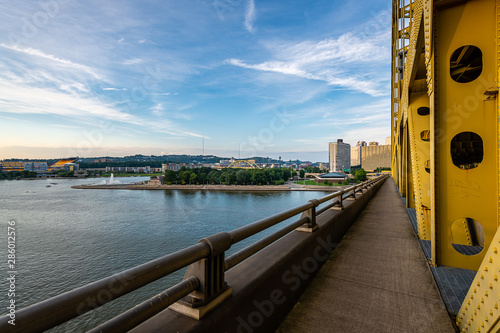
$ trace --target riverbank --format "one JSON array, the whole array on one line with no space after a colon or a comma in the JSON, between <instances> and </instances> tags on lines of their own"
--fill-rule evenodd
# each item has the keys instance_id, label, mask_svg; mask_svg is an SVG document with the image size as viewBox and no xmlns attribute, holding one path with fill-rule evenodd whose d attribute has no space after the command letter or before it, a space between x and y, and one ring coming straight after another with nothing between
<instances>
[{"instance_id":1,"label":"riverbank","mask_svg":"<svg viewBox=\"0 0 500 333\"><path fill-rule=\"evenodd\" d=\"M73 189L111 189L118 190L116 189L127 190L196 190L219 191L329 191L333 192L341 190L344 186L334 186L330 187L324 186L317 186L301 185L299 186L295 185L291 186L285 185L254 186L250 185L156 185L134 184L90 184L88 185L82 185L72 186Z\"/></svg>"}]
</instances>

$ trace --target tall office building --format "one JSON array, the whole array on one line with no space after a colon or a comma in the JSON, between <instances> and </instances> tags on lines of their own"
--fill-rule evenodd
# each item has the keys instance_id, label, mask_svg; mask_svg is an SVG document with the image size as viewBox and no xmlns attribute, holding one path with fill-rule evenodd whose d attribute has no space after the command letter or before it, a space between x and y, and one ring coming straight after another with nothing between
<instances>
[{"instance_id":1,"label":"tall office building","mask_svg":"<svg viewBox=\"0 0 500 333\"><path fill-rule=\"evenodd\" d=\"M330 172L344 172L345 169L350 169L351 165L351 148L350 144L343 143L343 139L338 139L337 142L329 142L329 154Z\"/></svg>"},{"instance_id":2,"label":"tall office building","mask_svg":"<svg viewBox=\"0 0 500 333\"><path fill-rule=\"evenodd\" d=\"M367 143L364 141L358 141L356 146L351 148L351 166L360 166L362 162L361 151L363 146L367 146Z\"/></svg>"},{"instance_id":3,"label":"tall office building","mask_svg":"<svg viewBox=\"0 0 500 333\"><path fill-rule=\"evenodd\" d=\"M368 146L361 147L361 166L364 170L369 171L373 171L379 167L386 168L391 168L391 145L379 145L378 142L370 142Z\"/></svg>"}]
</instances>

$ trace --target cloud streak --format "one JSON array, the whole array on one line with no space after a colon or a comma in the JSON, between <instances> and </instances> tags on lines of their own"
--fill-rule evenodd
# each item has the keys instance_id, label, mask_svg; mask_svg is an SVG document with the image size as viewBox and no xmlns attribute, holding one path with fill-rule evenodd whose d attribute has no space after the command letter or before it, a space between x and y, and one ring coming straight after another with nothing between
<instances>
[{"instance_id":1,"label":"cloud streak","mask_svg":"<svg viewBox=\"0 0 500 333\"><path fill-rule=\"evenodd\" d=\"M248 0L245 13L245 19L244 24L247 31L251 33L254 33L255 29L253 25L256 18L256 11L255 4L254 0Z\"/></svg>"},{"instance_id":2,"label":"cloud streak","mask_svg":"<svg viewBox=\"0 0 500 333\"><path fill-rule=\"evenodd\" d=\"M149 121L137 116L118 110L111 105L103 102L95 98L85 97L72 94L67 94L60 91L56 91L45 88L40 88L16 84L0 78L0 90L2 94L0 97L0 112L16 114L50 114L80 119L94 118L103 119L109 121L116 121L134 125L141 127L146 127L156 132L169 134L175 136L188 136L199 137L199 134L186 131L169 121L164 119L160 122Z\"/></svg>"},{"instance_id":3,"label":"cloud streak","mask_svg":"<svg viewBox=\"0 0 500 333\"><path fill-rule=\"evenodd\" d=\"M376 32L370 36L359 37L353 32L346 33L336 38L329 38L318 41L304 41L296 43L282 42L269 42L265 44L274 59L254 64L235 58L226 59L226 63L235 66L260 71L291 75L310 80L323 81L332 86L362 92L372 96L382 96L388 94L389 79L382 74L380 67L384 65L388 58L389 50L390 32L383 30Z\"/></svg>"},{"instance_id":4,"label":"cloud streak","mask_svg":"<svg viewBox=\"0 0 500 333\"><path fill-rule=\"evenodd\" d=\"M0 47L28 55L35 56L50 60L71 68L83 71L91 75L95 78L100 80L100 76L91 68L85 65L80 64L48 54L36 49L30 48L21 48L17 46L13 46L0 43Z\"/></svg>"}]
</instances>

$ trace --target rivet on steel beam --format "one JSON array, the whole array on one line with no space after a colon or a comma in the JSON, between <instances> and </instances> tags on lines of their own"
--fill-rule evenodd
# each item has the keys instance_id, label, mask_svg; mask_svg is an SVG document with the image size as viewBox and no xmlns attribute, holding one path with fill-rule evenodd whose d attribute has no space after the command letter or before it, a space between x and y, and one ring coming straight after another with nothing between
<instances>
[{"instance_id":1,"label":"rivet on steel beam","mask_svg":"<svg viewBox=\"0 0 500 333\"><path fill-rule=\"evenodd\" d=\"M488 294L488 291L486 289L485 291L485 295L487 298Z\"/></svg>"},{"instance_id":2,"label":"rivet on steel beam","mask_svg":"<svg viewBox=\"0 0 500 333\"><path fill-rule=\"evenodd\" d=\"M489 263L493 263L493 259L490 255L489 259Z\"/></svg>"},{"instance_id":3,"label":"rivet on steel beam","mask_svg":"<svg viewBox=\"0 0 500 333\"><path fill-rule=\"evenodd\" d=\"M484 271L486 271L487 273L488 269L488 266L485 265L484 267Z\"/></svg>"},{"instance_id":4,"label":"rivet on steel beam","mask_svg":"<svg viewBox=\"0 0 500 333\"><path fill-rule=\"evenodd\" d=\"M498 252L497 247L496 248L495 246L493 250L494 254L498 254L496 253Z\"/></svg>"},{"instance_id":5,"label":"rivet on steel beam","mask_svg":"<svg viewBox=\"0 0 500 333\"><path fill-rule=\"evenodd\" d=\"M478 311L480 308L480 304L478 302L477 307Z\"/></svg>"},{"instance_id":6,"label":"rivet on steel beam","mask_svg":"<svg viewBox=\"0 0 500 333\"><path fill-rule=\"evenodd\" d=\"M479 288L480 285L480 281L477 281L477 285Z\"/></svg>"},{"instance_id":7,"label":"rivet on steel beam","mask_svg":"<svg viewBox=\"0 0 500 333\"><path fill-rule=\"evenodd\" d=\"M491 282L489 285L490 290L491 289L493 289L493 286Z\"/></svg>"},{"instance_id":8,"label":"rivet on steel beam","mask_svg":"<svg viewBox=\"0 0 500 333\"><path fill-rule=\"evenodd\" d=\"M481 298L481 303L484 303L484 298Z\"/></svg>"},{"instance_id":9,"label":"rivet on steel beam","mask_svg":"<svg viewBox=\"0 0 500 333\"><path fill-rule=\"evenodd\" d=\"M497 309L498 309L498 304L496 301L494 304L494 308Z\"/></svg>"},{"instance_id":10,"label":"rivet on steel beam","mask_svg":"<svg viewBox=\"0 0 500 333\"><path fill-rule=\"evenodd\" d=\"M492 317L493 315L493 311L491 308L489 313Z\"/></svg>"},{"instance_id":11,"label":"rivet on steel beam","mask_svg":"<svg viewBox=\"0 0 500 333\"><path fill-rule=\"evenodd\" d=\"M498 281L498 277L495 273L494 277L494 281Z\"/></svg>"}]
</instances>

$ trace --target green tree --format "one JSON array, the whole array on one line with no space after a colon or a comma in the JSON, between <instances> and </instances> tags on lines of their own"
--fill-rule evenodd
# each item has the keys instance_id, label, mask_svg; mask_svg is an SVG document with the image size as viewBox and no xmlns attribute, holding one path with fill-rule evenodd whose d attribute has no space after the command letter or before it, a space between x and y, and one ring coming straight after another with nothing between
<instances>
[{"instance_id":1,"label":"green tree","mask_svg":"<svg viewBox=\"0 0 500 333\"><path fill-rule=\"evenodd\" d=\"M190 173L189 177L189 181L191 184L195 184L197 179L197 175L194 173Z\"/></svg>"},{"instance_id":2,"label":"green tree","mask_svg":"<svg viewBox=\"0 0 500 333\"><path fill-rule=\"evenodd\" d=\"M205 172L201 172L201 170L198 176L198 179L199 183L204 184L207 182L207 174Z\"/></svg>"},{"instance_id":3,"label":"green tree","mask_svg":"<svg viewBox=\"0 0 500 333\"><path fill-rule=\"evenodd\" d=\"M265 171L260 169L254 169L252 170L251 181L252 181L254 185L262 185L267 183L267 180Z\"/></svg>"},{"instance_id":4,"label":"green tree","mask_svg":"<svg viewBox=\"0 0 500 333\"><path fill-rule=\"evenodd\" d=\"M243 169L236 172L236 182L241 185L250 183L251 179L251 173L247 170L246 170Z\"/></svg>"},{"instance_id":5,"label":"green tree","mask_svg":"<svg viewBox=\"0 0 500 333\"><path fill-rule=\"evenodd\" d=\"M191 172L188 170L186 169L182 171L179 171L178 178L181 181L185 183L188 183L190 178Z\"/></svg>"},{"instance_id":6,"label":"green tree","mask_svg":"<svg viewBox=\"0 0 500 333\"><path fill-rule=\"evenodd\" d=\"M220 181L225 184L228 185L234 184L236 180L236 174L234 170L230 169L227 169L223 171L220 177Z\"/></svg>"},{"instance_id":7,"label":"green tree","mask_svg":"<svg viewBox=\"0 0 500 333\"><path fill-rule=\"evenodd\" d=\"M305 176L305 172L306 174L305 170L300 170L299 173L300 178L304 178Z\"/></svg>"},{"instance_id":8,"label":"green tree","mask_svg":"<svg viewBox=\"0 0 500 333\"><path fill-rule=\"evenodd\" d=\"M164 178L165 183L172 183L176 181L177 177L177 175L175 171L171 170L166 170L165 173L165 180Z\"/></svg>"},{"instance_id":9,"label":"green tree","mask_svg":"<svg viewBox=\"0 0 500 333\"><path fill-rule=\"evenodd\" d=\"M281 168L282 174L282 179L285 181L289 180L291 178L291 174L292 174L290 170L291 169L285 168Z\"/></svg>"},{"instance_id":10,"label":"green tree","mask_svg":"<svg viewBox=\"0 0 500 333\"><path fill-rule=\"evenodd\" d=\"M363 169L361 168L357 170L355 174L354 179L357 182L361 182L366 180L367 179L366 175L366 171Z\"/></svg>"},{"instance_id":11,"label":"green tree","mask_svg":"<svg viewBox=\"0 0 500 333\"><path fill-rule=\"evenodd\" d=\"M219 172L215 170L213 170L208 173L207 178L210 183L214 184L219 182Z\"/></svg>"}]
</instances>

